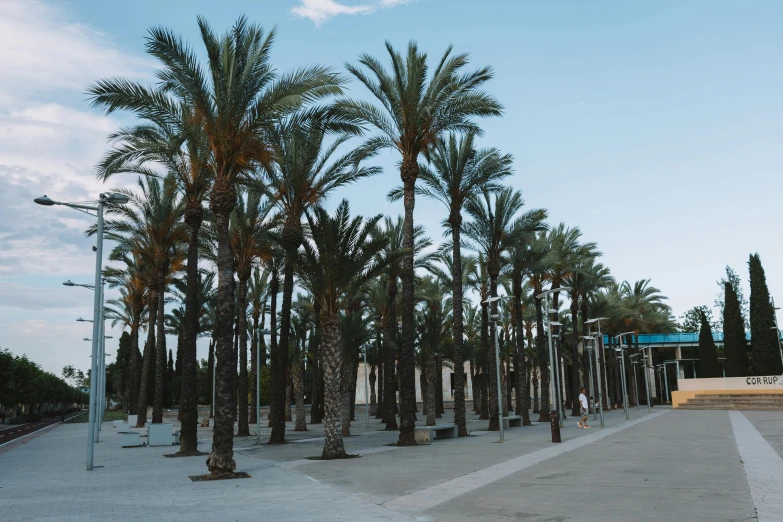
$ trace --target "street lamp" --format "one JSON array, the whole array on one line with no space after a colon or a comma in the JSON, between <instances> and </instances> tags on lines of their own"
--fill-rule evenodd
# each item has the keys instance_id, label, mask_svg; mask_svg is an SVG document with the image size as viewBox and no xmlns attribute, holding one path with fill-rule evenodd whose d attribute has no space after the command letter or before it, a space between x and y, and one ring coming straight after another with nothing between
<instances>
[{"instance_id":1,"label":"street lamp","mask_svg":"<svg viewBox=\"0 0 783 522\"><path fill-rule=\"evenodd\" d=\"M594 392L593 371L593 364L592 360L594 349L595 347L587 344L587 341L596 341L592 336L583 336L585 348L589 353L588 357L589 363L589 381L590 391ZM595 420L597 411L596 403L594 399L593 404L593 420Z\"/></svg>"},{"instance_id":2,"label":"street lamp","mask_svg":"<svg viewBox=\"0 0 783 522\"><path fill-rule=\"evenodd\" d=\"M550 308L549 297L552 292L570 291L570 287L558 287L547 290L536 296L537 299L545 299L545 305L547 310L548 342L550 365L550 372L555 374L554 379L550 374L550 397L555 408L551 409L550 414L550 418L553 411L559 420L557 426L563 427L564 419L564 412L562 412L562 402L560 398L559 371L555 363L552 339L552 326L560 326L560 322L551 321L549 314L558 312ZM561 442L559 430L555 431L555 424L552 422L552 442Z\"/></svg>"},{"instance_id":3,"label":"street lamp","mask_svg":"<svg viewBox=\"0 0 783 522\"><path fill-rule=\"evenodd\" d=\"M498 413L499 431L500 437L499 442L504 442L503 409L503 402L502 388L500 379L499 356L499 347L497 327L498 314L497 307L495 304L495 313L489 316L493 323L493 333L495 341L495 353L496 379L498 398ZM502 298L498 296L494 296L487 299L483 302L491 305Z\"/></svg>"},{"instance_id":4,"label":"street lamp","mask_svg":"<svg viewBox=\"0 0 783 522\"><path fill-rule=\"evenodd\" d=\"M601 428L605 426L604 422L602 388L603 378L601 372L601 366L599 363L599 358L597 345L595 350L596 368L596 375L598 382L598 400L601 424ZM599 340L601 348L603 345L603 336L601 332L601 321L608 319L604 317L599 317L585 321L586 324L590 324L597 323L598 332L595 338Z\"/></svg>"},{"instance_id":5,"label":"street lamp","mask_svg":"<svg viewBox=\"0 0 783 522\"><path fill-rule=\"evenodd\" d=\"M46 196L35 198L34 202L43 206L63 205L91 215L90 211L95 211L97 219L97 230L95 252L96 252L94 289L98 288L101 283L102 255L104 228L104 221L103 217L105 204L112 204L121 205L128 202L129 197L123 194L115 193L101 193L96 205L88 205L55 201ZM93 375L97 375L99 341L102 335L100 324L102 319L102 292L96 291L94 297L93 339L91 368ZM91 471L93 467L94 447L95 437L93 428L95 419L97 383L91 378L90 391L90 407L88 415L88 432L86 470Z\"/></svg>"},{"instance_id":6,"label":"street lamp","mask_svg":"<svg viewBox=\"0 0 783 522\"><path fill-rule=\"evenodd\" d=\"M622 333L615 337L619 339L619 348L615 349L615 351L619 351L621 355L621 375L624 406L625 416L626 414L626 420L630 420L629 413L629 404L627 392L627 381L626 377L624 361L623 340L623 336L627 335L636 334L632 331L628 332Z\"/></svg>"}]
</instances>

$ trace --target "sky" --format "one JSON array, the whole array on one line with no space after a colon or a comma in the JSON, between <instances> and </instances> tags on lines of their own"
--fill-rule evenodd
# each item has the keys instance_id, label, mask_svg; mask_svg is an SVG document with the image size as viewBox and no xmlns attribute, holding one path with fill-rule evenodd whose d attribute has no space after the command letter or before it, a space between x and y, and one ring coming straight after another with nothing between
<instances>
[{"instance_id":1,"label":"sky","mask_svg":"<svg viewBox=\"0 0 783 522\"><path fill-rule=\"evenodd\" d=\"M124 113L107 116L90 107L85 92L98 79L119 76L153 84L156 62L143 52L148 28L162 25L185 37L200 53L196 17L203 16L221 33L242 14L269 29L279 29L271 60L280 72L319 62L340 71L364 52L386 61L385 40L400 49L414 39L434 62L452 44L456 52L470 52L472 67L493 66L495 77L485 88L504 104L504 116L480 121L485 133L479 144L513 154L515 172L509 182L522 191L528 208L549 208L550 222L580 227L585 241L595 241L617 281L647 279L667 297L676 317L695 305L712 305L727 263L741 275L747 292L747 255L760 253L771 294L783 302L783 249L776 237L783 215L779 201L783 188L783 68L782 3L777 1L559 2L436 0L322 0L200 1L0 0L0 321L0 347L26 355L57 375L65 364L88 369L90 326L74 319L91 314L92 292L63 286L62 281L92 282L94 266L93 242L83 235L92 218L67 208L35 206L32 198L45 194L59 201L86 201L111 188L133 184L128 177L97 183L92 170L107 148L106 134L134 120ZM385 173L339 191L329 204L348 198L353 214L402 213L401 203L387 203L385 194L400 183L393 152L385 152L377 158ZM439 242L444 211L439 203L418 199L414 218ZM114 354L121 329L107 327L107 351ZM367 97L361 85L349 83L350 96ZM206 357L207 342L199 341L199 358Z\"/></svg>"}]
</instances>

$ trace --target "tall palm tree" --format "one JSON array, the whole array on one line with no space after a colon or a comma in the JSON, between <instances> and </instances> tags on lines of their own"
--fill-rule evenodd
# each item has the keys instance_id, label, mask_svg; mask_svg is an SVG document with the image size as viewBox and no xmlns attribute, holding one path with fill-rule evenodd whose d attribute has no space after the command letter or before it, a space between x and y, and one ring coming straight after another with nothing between
<instances>
[{"instance_id":1,"label":"tall palm tree","mask_svg":"<svg viewBox=\"0 0 783 522\"><path fill-rule=\"evenodd\" d=\"M104 181L119 173L130 173L156 177L157 172L149 163L162 165L175 176L185 204L184 220L188 228L187 281L184 322L181 339L183 351L182 358L182 382L180 455L197 455L197 394L196 385L198 312L196 302L198 294L199 271L198 267L199 235L204 216L203 206L211 184L211 173L208 167L209 144L186 97L178 93L169 93L170 113L160 113L150 104L141 124L121 129L109 136L114 144L97 168L97 176ZM138 99L121 96L119 91L112 92L115 105L108 105L106 85L93 87L94 105L105 106L109 112L120 109L137 110Z\"/></svg>"},{"instance_id":2,"label":"tall palm tree","mask_svg":"<svg viewBox=\"0 0 783 522\"><path fill-rule=\"evenodd\" d=\"M521 193L509 187L498 192L494 199L488 192L484 192L481 197L470 198L466 207L473 220L464 226L465 235L475 244L473 248L486 255L490 297L497 297L498 279L504 261L503 257L517 242L521 234L529 234L545 229L546 209L536 209L517 215L524 205ZM498 403L495 363L494 357L489 356L487 365L489 381L489 430L499 430ZM497 299L490 304L492 317L498 314ZM492 335L498 335L494 329Z\"/></svg>"},{"instance_id":3,"label":"tall palm tree","mask_svg":"<svg viewBox=\"0 0 783 522\"><path fill-rule=\"evenodd\" d=\"M249 436L248 387L248 377L247 316L244 312L247 308L247 297L248 283L254 266L260 258L271 256L271 242L268 232L271 226L267 218L273 206L258 192L250 189L245 198L239 197L231 216L229 232L233 251L238 282L237 289L237 308L240 312L237 318L237 330L239 334L238 432L236 436Z\"/></svg>"},{"instance_id":4,"label":"tall palm tree","mask_svg":"<svg viewBox=\"0 0 783 522\"><path fill-rule=\"evenodd\" d=\"M183 206L177 195L176 180L171 174L163 180L151 177L138 179L139 193L126 189L114 189L130 198L127 205L114 205L109 207L107 213L120 218L106 219L105 233L118 242L113 255L131 254L137 256L150 267L147 292L147 301L149 312L147 344L145 348L138 405L139 418L137 426L145 426L148 393L147 380L152 356L156 359L153 402L153 423L162 423L163 397L163 384L166 362L164 316L162 312L167 279L174 273L181 270L184 259L182 247L187 241L187 231L181 221ZM95 227L91 227L90 233L95 233Z\"/></svg>"},{"instance_id":5,"label":"tall palm tree","mask_svg":"<svg viewBox=\"0 0 783 522\"><path fill-rule=\"evenodd\" d=\"M474 386L474 396L478 388L480 392L480 402L479 407L480 419L489 419L489 394L488 390L489 382L487 375L487 361L489 349L488 333L489 323L488 305L487 300L490 296L489 280L486 256L480 251L473 271L470 275L470 284L473 290L478 294L481 310L479 341L477 352L478 380L478 387Z\"/></svg>"},{"instance_id":6,"label":"tall palm tree","mask_svg":"<svg viewBox=\"0 0 783 522\"><path fill-rule=\"evenodd\" d=\"M234 311L233 286L233 259L228 231L230 216L235 204L237 183L252 175L257 164L270 162L272 146L267 139L276 121L306 104L341 93L344 79L323 66L310 66L280 76L270 64L270 54L276 31L265 33L262 27L251 24L241 16L229 32L219 38L203 18L198 19L201 38L206 49L207 66L202 68L197 54L172 32L163 28L153 28L147 40L147 51L160 60L164 66L157 76L162 79L159 88L154 89L123 79L103 80L89 90L93 98L110 112L120 107L129 109L141 117L158 114L166 118L175 111L170 95L185 98L196 121L202 129L209 145L209 169L213 183L209 198L218 233L218 292L216 336L217 346L217 403L212 452L207 461L208 470L215 477L232 473L235 466L233 455L233 413L230 409L232 389L232 368L226 364L231 360Z\"/></svg>"},{"instance_id":7,"label":"tall palm tree","mask_svg":"<svg viewBox=\"0 0 783 522\"><path fill-rule=\"evenodd\" d=\"M436 387L441 385L437 382L436 361L436 355L443 355L442 351L445 334L444 328L443 297L441 289L435 280L429 277L424 277L421 281L417 290L417 299L425 305L419 314L418 343L420 352L423 356L424 365L422 369L426 379L427 391L426 396L422 398L426 403L426 425L433 426L436 422Z\"/></svg>"},{"instance_id":8,"label":"tall palm tree","mask_svg":"<svg viewBox=\"0 0 783 522\"><path fill-rule=\"evenodd\" d=\"M475 149L475 132L469 132L462 137L452 132L446 139L436 141L430 153L431 168L421 164L419 175L423 183L416 187L416 193L439 201L448 208L449 215L446 221L451 232L451 283L455 377L454 390L454 417L460 437L468 435L465 415L463 338L463 277L460 234L462 225L462 211L467 200L475 194L483 191L494 192L501 188L500 181L512 173L512 158L510 154L503 155L496 149ZM396 191L395 197L402 197L402 191Z\"/></svg>"},{"instance_id":9,"label":"tall palm tree","mask_svg":"<svg viewBox=\"0 0 783 522\"><path fill-rule=\"evenodd\" d=\"M551 270L550 255L551 245L545 231L534 235L530 243L530 250L526 273L526 275L534 297L540 295L543 291L544 286L551 277ZM547 341L544 328L542 305L542 299L535 297L535 313L536 333L535 340L537 357L540 376L541 401L538 422L550 422L550 408L549 393L551 372L548 363Z\"/></svg>"},{"instance_id":10,"label":"tall palm tree","mask_svg":"<svg viewBox=\"0 0 783 522\"><path fill-rule=\"evenodd\" d=\"M340 312L344 307L346 298L358 287L381 274L385 267L386 258L380 256L387 240L383 234L377 234L376 226L381 215L363 222L362 217L350 218L348 201L342 200L333 217L320 207L313 208L312 217L308 214L307 218L313 241L303 242L304 251L301 255L299 273L320 300L322 338L321 343L324 370L325 438L322 459L346 458L341 431L340 386L341 381L342 343Z\"/></svg>"},{"instance_id":11,"label":"tall palm tree","mask_svg":"<svg viewBox=\"0 0 783 522\"><path fill-rule=\"evenodd\" d=\"M266 355L266 349L263 342L263 335L259 335L259 330L263 330L265 325L265 311L269 290L268 286L269 274L265 269L263 273L257 265L248 284L248 291L247 298L251 308L252 324L253 332L251 337L252 341L250 370L251 374L250 381L254 389L258 382L259 376L257 372L258 366L265 365ZM250 423L255 423L257 419L257 397L255 392L251 389ZM260 346L263 346L263 355L261 351ZM262 360L257 360L258 356Z\"/></svg>"},{"instance_id":12,"label":"tall palm tree","mask_svg":"<svg viewBox=\"0 0 783 522\"><path fill-rule=\"evenodd\" d=\"M104 276L110 288L119 288L121 297L117 300L109 300L107 308L111 317L115 307L122 310L123 321L130 329L131 342L130 375L128 382L128 401L126 407L129 412L137 412L137 403L139 392L140 367L141 361L139 355L139 333L145 319L145 315L148 311L145 300L145 295L149 278L149 266L143 264L139 255L133 253L113 252L108 259L124 263L125 268L109 267L104 268Z\"/></svg>"},{"instance_id":13,"label":"tall palm tree","mask_svg":"<svg viewBox=\"0 0 783 522\"><path fill-rule=\"evenodd\" d=\"M280 444L285 442L285 424L283 415L279 415L284 405L285 387L281 378L287 367L287 348L290 328L295 258L304 238L302 219L309 209L322 204L336 189L380 172L379 167L366 167L362 162L372 154L367 149L356 149L339 156L336 151L351 137L350 133L339 135L330 145L324 142L330 127L313 120L306 124L302 116L297 115L279 123L275 129L272 140L275 146L272 156L273 161L265 170L268 191L278 210L277 220L281 223L280 243L285 253L283 276L283 297L281 313L280 354L277 367L272 367L272 392L276 399L272 405L275 411L269 444Z\"/></svg>"},{"instance_id":14,"label":"tall palm tree","mask_svg":"<svg viewBox=\"0 0 783 522\"><path fill-rule=\"evenodd\" d=\"M386 215L382 230L387 239L384 255L389 261L387 265L387 284L388 298L387 313L384 317L385 321L384 344L384 407L386 431L398 430L396 418L397 394L397 379L395 375L395 354L401 353L398 341L398 321L397 317L398 299L398 282L404 270L404 256L400 255L404 250L405 222L399 215L396 220ZM424 227L416 226L413 232L413 263L414 269L429 269L436 254L424 252L432 245L430 238L424 235Z\"/></svg>"},{"instance_id":15,"label":"tall palm tree","mask_svg":"<svg viewBox=\"0 0 783 522\"><path fill-rule=\"evenodd\" d=\"M492 76L492 68L486 67L467 73L462 72L468 61L468 54L452 55L452 47L448 48L430 76L426 53L420 52L416 43L411 41L404 57L387 42L386 46L392 66L391 72L372 56L364 54L359 57L359 66L348 64L347 69L368 88L377 101L377 105L363 101L347 99L338 103L358 120L366 122L379 132L366 143L369 148L392 148L401 154L400 175L402 181L405 214L403 247L407 253L403 257L402 286L402 342L400 348L400 391L401 413L399 445L415 445L414 433L416 401L415 396L414 341L414 223L415 187L419 172L419 159L445 132L456 131L480 133L480 129L472 118L478 116L498 116L503 111L500 103L480 89Z\"/></svg>"}]
</instances>

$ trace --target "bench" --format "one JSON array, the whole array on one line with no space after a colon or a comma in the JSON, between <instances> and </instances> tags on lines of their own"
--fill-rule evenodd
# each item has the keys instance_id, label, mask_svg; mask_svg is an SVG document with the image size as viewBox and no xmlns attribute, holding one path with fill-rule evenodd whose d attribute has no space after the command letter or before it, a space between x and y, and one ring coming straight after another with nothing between
<instances>
[{"instance_id":1,"label":"bench","mask_svg":"<svg viewBox=\"0 0 783 522\"><path fill-rule=\"evenodd\" d=\"M507 429L511 427L522 427L522 417L518 415L510 415L506 417L503 417L503 421L504 429Z\"/></svg>"},{"instance_id":2,"label":"bench","mask_svg":"<svg viewBox=\"0 0 783 522\"><path fill-rule=\"evenodd\" d=\"M141 445L140 440L140 433L136 432L121 433L121 447L125 448L128 447L138 447Z\"/></svg>"},{"instance_id":3,"label":"bench","mask_svg":"<svg viewBox=\"0 0 783 522\"><path fill-rule=\"evenodd\" d=\"M121 422L116 425L116 431L121 434L123 433L127 433L131 431L131 426L125 422Z\"/></svg>"},{"instance_id":4,"label":"bench","mask_svg":"<svg viewBox=\"0 0 783 522\"><path fill-rule=\"evenodd\" d=\"M458 436L457 426L453 424L441 424L443 425L427 426L416 426L414 432L415 442L420 443L431 442L436 439L449 438L454 438Z\"/></svg>"},{"instance_id":5,"label":"bench","mask_svg":"<svg viewBox=\"0 0 783 522\"><path fill-rule=\"evenodd\" d=\"M138 415L130 415L129 413L127 423L131 426L135 426L137 423L138 419Z\"/></svg>"}]
</instances>

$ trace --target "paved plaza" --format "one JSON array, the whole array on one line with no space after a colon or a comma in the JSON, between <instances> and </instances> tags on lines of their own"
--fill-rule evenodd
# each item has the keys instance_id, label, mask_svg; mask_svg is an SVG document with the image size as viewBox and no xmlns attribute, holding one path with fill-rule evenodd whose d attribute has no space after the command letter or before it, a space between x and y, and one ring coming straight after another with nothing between
<instances>
[{"instance_id":1,"label":"paved plaza","mask_svg":"<svg viewBox=\"0 0 783 522\"><path fill-rule=\"evenodd\" d=\"M549 424L507 430L505 443L497 443L498 433L485 432L486 423L469 414L470 438L441 440L417 447L395 448L396 432L383 432L381 422L372 418L368 430L360 407L345 448L363 458L335 461L309 460L321 454L323 426L308 426L309 432L287 432L289 444L281 446L255 445L255 437L235 439L237 469L249 473L250 479L193 483L188 476L205 474L205 457L165 458L178 448L120 448L118 433L106 422L92 473L84 470L86 424L67 424L35 435L0 454L0 521L42 520L55 521L99 520L224 521L242 520L307 521L600 521L783 521L783 431L783 412L678 411L657 407L648 415L645 408L632 410L628 422L620 410L606 414L606 428L591 420L592 430L577 429L575 418L567 419L560 445L549 442ZM199 428L199 449L209 452L212 429ZM270 429L262 427L262 440L267 440ZM440 422L449 422L449 412Z\"/></svg>"}]
</instances>

